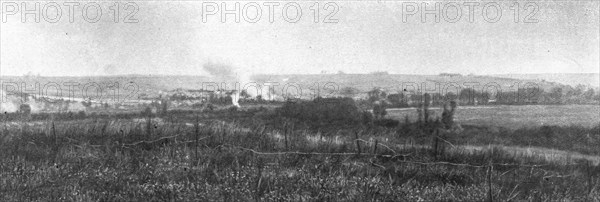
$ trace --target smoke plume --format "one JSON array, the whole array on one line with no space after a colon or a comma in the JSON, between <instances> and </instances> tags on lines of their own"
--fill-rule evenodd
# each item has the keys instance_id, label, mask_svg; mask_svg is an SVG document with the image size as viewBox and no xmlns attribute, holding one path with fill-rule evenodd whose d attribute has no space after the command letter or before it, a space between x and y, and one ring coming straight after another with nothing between
<instances>
[{"instance_id":1,"label":"smoke plume","mask_svg":"<svg viewBox=\"0 0 600 202\"><path fill-rule=\"evenodd\" d=\"M235 72L242 72L232 66L227 64L219 63L208 62L203 65L203 70L213 77L216 77L220 79L227 79L230 81L234 80L233 86L233 90L230 96L232 104L237 107L241 107L239 103L240 96L241 90L245 82L249 82L249 76L242 76L242 74Z\"/></svg>"}]
</instances>

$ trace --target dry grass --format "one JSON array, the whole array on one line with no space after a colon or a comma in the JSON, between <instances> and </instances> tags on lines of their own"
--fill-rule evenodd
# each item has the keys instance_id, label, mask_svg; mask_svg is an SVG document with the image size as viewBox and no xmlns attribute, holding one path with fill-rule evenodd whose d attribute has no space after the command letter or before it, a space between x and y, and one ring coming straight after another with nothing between
<instances>
[{"instance_id":1,"label":"dry grass","mask_svg":"<svg viewBox=\"0 0 600 202\"><path fill-rule=\"evenodd\" d=\"M561 126L578 125L589 127L597 126L600 122L600 105L509 105L491 106L461 106L456 114L456 121L462 124L469 125L500 127L514 129L525 127L537 127L545 125L557 125ZM416 109L409 108L403 109L388 109L388 116L395 119L403 121L406 115L414 122L417 118ZM438 108L433 108L434 116L439 116L442 111Z\"/></svg>"},{"instance_id":2,"label":"dry grass","mask_svg":"<svg viewBox=\"0 0 600 202\"><path fill-rule=\"evenodd\" d=\"M285 200L300 201L311 200L344 201L349 200L368 201L372 200L415 201L484 201L490 192L496 200L563 200L580 201L600 200L598 168L581 160L567 165L530 156L513 154L496 148L489 150L473 150L469 152L450 152L434 161L427 148L407 148L391 143L402 141L384 132L363 131L358 134L358 145L352 135L340 131L337 137L300 130L277 130L255 122L203 120L197 125L193 117L172 123L166 119L137 119L127 120L99 119L12 125L2 130L0 142L3 151L0 155L0 201L55 201L59 200L80 201L100 200L105 201L169 200L184 201L196 200L205 201L260 201ZM357 155L357 147L361 147L361 155ZM486 188L491 184L491 192Z\"/></svg>"}]
</instances>

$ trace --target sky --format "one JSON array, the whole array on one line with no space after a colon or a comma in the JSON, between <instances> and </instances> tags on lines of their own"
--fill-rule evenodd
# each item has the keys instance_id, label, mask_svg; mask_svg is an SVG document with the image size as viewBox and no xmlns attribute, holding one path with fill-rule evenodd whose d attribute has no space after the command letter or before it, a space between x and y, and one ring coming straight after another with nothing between
<instances>
[{"instance_id":1,"label":"sky","mask_svg":"<svg viewBox=\"0 0 600 202\"><path fill-rule=\"evenodd\" d=\"M234 9L236 1L217 2L169 1L134 1L136 6L125 7L125 2L104 1L99 4L102 14L97 22L92 23L97 13L96 7L87 5L87 16L83 13L84 2L74 9L73 22L70 22L69 8L60 2L61 18L55 23L50 22L56 15L56 7L40 1L40 22L35 22L35 15L25 15L27 22L23 23L21 12L12 12L14 5L3 1L0 28L0 75L85 76L134 74L149 75L206 75L203 65L209 63L220 63L250 74L318 74L324 72L366 73L380 71L398 74L430 74L449 73L472 74L571 73L600 73L600 9L598 1L533 1L533 5L527 5L523 2L487 1L473 7L473 21L469 21L469 8L463 0L449 6L447 2L440 2L440 21L436 23L434 14L427 14L423 23L421 1L372 1L320 2L284 1L273 9L273 23L269 18L269 7L258 1L258 9L248 1L239 1L240 22L235 22L235 15L226 15L225 23L221 22L222 3L230 10ZM287 22L296 20L295 2L300 6L301 16L297 22ZM137 6L137 10L128 23L122 22ZM250 22L260 8L261 18L255 23ZM461 9L461 18L453 22L457 13L456 4ZM118 15L110 6L116 3L120 5ZM28 1L25 9L33 10L34 2ZM220 9L210 16L213 4ZM428 2L427 9L434 9L434 2ZM17 2L18 11L24 10L21 2ZM411 10L411 5L417 5L418 10ZM501 15L497 15L496 8L501 8ZM317 10L319 22L314 22ZM329 14L329 23L323 23Z\"/></svg>"}]
</instances>

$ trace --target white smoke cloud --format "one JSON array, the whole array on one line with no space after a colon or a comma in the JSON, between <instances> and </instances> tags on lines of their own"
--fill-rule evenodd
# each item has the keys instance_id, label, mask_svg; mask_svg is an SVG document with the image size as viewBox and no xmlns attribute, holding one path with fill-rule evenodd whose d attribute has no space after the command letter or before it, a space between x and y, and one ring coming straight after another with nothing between
<instances>
[{"instance_id":1,"label":"white smoke cloud","mask_svg":"<svg viewBox=\"0 0 600 202\"><path fill-rule=\"evenodd\" d=\"M34 99L29 99L28 101L24 103L29 105L31 109L31 113L39 113L44 107L42 102L39 102Z\"/></svg>"},{"instance_id":2,"label":"white smoke cloud","mask_svg":"<svg viewBox=\"0 0 600 202\"><path fill-rule=\"evenodd\" d=\"M2 91L0 91L0 100L1 98L0 110L3 112L12 113L17 112L19 108L19 104L17 104L18 100L16 97L8 96Z\"/></svg>"},{"instance_id":3,"label":"white smoke cloud","mask_svg":"<svg viewBox=\"0 0 600 202\"><path fill-rule=\"evenodd\" d=\"M241 97L241 92L245 91L247 95L251 98L255 98L259 96L264 100L270 100L268 101L277 100L282 101L284 98L276 94L274 88L277 88L278 84L264 83L259 83L253 80L252 79L252 74L246 69L233 67L233 66L228 64L222 63L217 63L209 62L203 65L203 70L213 77L218 78L224 78L233 80L234 84L233 87L233 91L230 96L233 106L240 107L239 101ZM287 81L287 77L284 81Z\"/></svg>"},{"instance_id":4,"label":"white smoke cloud","mask_svg":"<svg viewBox=\"0 0 600 202\"><path fill-rule=\"evenodd\" d=\"M251 79L252 75L246 71L240 70L239 69L236 77L238 81L239 85L239 90L236 94L238 100L240 96L239 94L243 89L251 98L255 98L260 95L263 100L274 101L280 101L285 100L281 96L276 94L275 88L281 87L281 83L271 83L267 82L263 83L259 83Z\"/></svg>"},{"instance_id":5,"label":"white smoke cloud","mask_svg":"<svg viewBox=\"0 0 600 202\"><path fill-rule=\"evenodd\" d=\"M239 101L241 97L241 91L250 86L257 86L251 79L251 74L244 70L245 69L236 68L231 65L222 63L217 63L209 62L203 65L203 70L213 77L220 78L231 79L230 82L233 82L233 90L230 96L233 106L240 107ZM255 97L261 93L254 90L247 90L246 93L252 97ZM252 89L257 87L249 87Z\"/></svg>"}]
</instances>

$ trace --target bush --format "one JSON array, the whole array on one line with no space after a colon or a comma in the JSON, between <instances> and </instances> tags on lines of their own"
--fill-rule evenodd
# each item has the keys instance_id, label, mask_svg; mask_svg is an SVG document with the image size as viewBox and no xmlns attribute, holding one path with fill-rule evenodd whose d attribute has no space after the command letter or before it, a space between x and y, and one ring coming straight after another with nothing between
<instances>
[{"instance_id":1,"label":"bush","mask_svg":"<svg viewBox=\"0 0 600 202\"><path fill-rule=\"evenodd\" d=\"M354 100L350 98L322 98L318 97L312 101L288 101L281 107L276 109L276 113L280 116L296 119L303 122L324 124L325 123L359 124L363 122L363 114L357 106Z\"/></svg>"},{"instance_id":2,"label":"bush","mask_svg":"<svg viewBox=\"0 0 600 202\"><path fill-rule=\"evenodd\" d=\"M372 113L371 113L367 111L363 111L362 114L362 123L365 125L369 125L370 127L373 123L374 118Z\"/></svg>"},{"instance_id":3,"label":"bush","mask_svg":"<svg viewBox=\"0 0 600 202\"><path fill-rule=\"evenodd\" d=\"M19 108L19 112L23 114L28 115L31 113L31 108L29 104L21 104Z\"/></svg>"},{"instance_id":4,"label":"bush","mask_svg":"<svg viewBox=\"0 0 600 202\"><path fill-rule=\"evenodd\" d=\"M144 111L142 111L141 115L144 116L145 116L149 117L153 115L152 108L150 107L146 107Z\"/></svg>"},{"instance_id":5,"label":"bush","mask_svg":"<svg viewBox=\"0 0 600 202\"><path fill-rule=\"evenodd\" d=\"M382 119L387 115L387 111L386 110L387 106L386 106L385 102L375 102L373 108L373 113L376 119Z\"/></svg>"},{"instance_id":6,"label":"bush","mask_svg":"<svg viewBox=\"0 0 600 202\"><path fill-rule=\"evenodd\" d=\"M377 119L379 120L375 120L374 123L376 125L390 128L394 128L398 126L399 125L399 121L398 120L390 119Z\"/></svg>"},{"instance_id":7,"label":"bush","mask_svg":"<svg viewBox=\"0 0 600 202\"><path fill-rule=\"evenodd\" d=\"M80 118L85 118L86 116L86 115L85 111L80 110L77 115L79 119Z\"/></svg>"}]
</instances>

